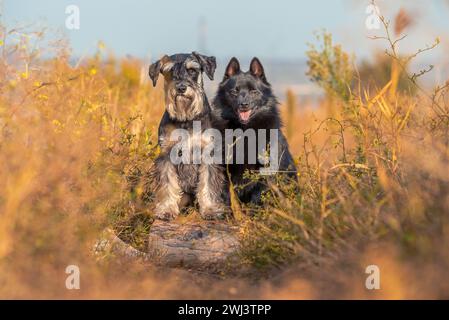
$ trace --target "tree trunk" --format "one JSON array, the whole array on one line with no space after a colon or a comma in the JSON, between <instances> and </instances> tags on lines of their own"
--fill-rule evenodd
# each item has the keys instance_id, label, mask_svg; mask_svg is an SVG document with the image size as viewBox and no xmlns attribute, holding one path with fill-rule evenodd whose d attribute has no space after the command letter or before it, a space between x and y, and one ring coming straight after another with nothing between
<instances>
[{"instance_id":1,"label":"tree trunk","mask_svg":"<svg viewBox=\"0 0 449 320\"><path fill-rule=\"evenodd\" d=\"M97 255L110 253L128 259L135 260L139 260L157 265L173 267L183 267L191 269L216 271L224 269L236 254L238 247L238 227L221 222L193 222L181 224L156 220L152 225L148 237L148 242L147 251L142 251L138 250L118 237L111 229L107 229L104 236L95 244L95 251Z\"/></svg>"}]
</instances>

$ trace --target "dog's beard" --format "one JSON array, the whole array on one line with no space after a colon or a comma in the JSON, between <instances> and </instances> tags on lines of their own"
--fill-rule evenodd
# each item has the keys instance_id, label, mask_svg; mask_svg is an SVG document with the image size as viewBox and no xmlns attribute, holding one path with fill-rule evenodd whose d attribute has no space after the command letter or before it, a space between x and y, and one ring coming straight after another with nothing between
<instances>
[{"instance_id":1,"label":"dog's beard","mask_svg":"<svg viewBox=\"0 0 449 320\"><path fill-rule=\"evenodd\" d=\"M174 102L177 108L183 109L187 109L191 107L193 99L193 97L184 95L176 95L174 99Z\"/></svg>"},{"instance_id":2,"label":"dog's beard","mask_svg":"<svg viewBox=\"0 0 449 320\"><path fill-rule=\"evenodd\" d=\"M186 92L181 95L176 93L174 89L166 94L167 100L166 104L167 106L167 110L171 118L176 119L180 121L184 121L193 120L197 116L203 112L204 108L204 102L201 93L194 89L190 87L188 87Z\"/></svg>"}]
</instances>

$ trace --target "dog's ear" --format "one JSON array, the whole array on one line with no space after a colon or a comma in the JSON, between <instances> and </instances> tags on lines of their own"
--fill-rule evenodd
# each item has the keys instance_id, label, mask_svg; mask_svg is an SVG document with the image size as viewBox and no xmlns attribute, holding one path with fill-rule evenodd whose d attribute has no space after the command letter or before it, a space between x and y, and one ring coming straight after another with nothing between
<instances>
[{"instance_id":1,"label":"dog's ear","mask_svg":"<svg viewBox=\"0 0 449 320\"><path fill-rule=\"evenodd\" d=\"M232 57L225 70L224 80L225 80L239 73L240 73L240 65L238 60L236 59L238 58Z\"/></svg>"},{"instance_id":2,"label":"dog's ear","mask_svg":"<svg viewBox=\"0 0 449 320\"><path fill-rule=\"evenodd\" d=\"M213 56L207 56L200 54L196 52L193 52L192 55L195 56L201 65L202 69L206 74L210 80L214 80L214 75L216 68L216 58Z\"/></svg>"},{"instance_id":3,"label":"dog's ear","mask_svg":"<svg viewBox=\"0 0 449 320\"><path fill-rule=\"evenodd\" d=\"M161 64L160 60L150 65L149 71L149 75L152 81L153 87L155 87L160 73L161 68Z\"/></svg>"},{"instance_id":4,"label":"dog's ear","mask_svg":"<svg viewBox=\"0 0 449 320\"><path fill-rule=\"evenodd\" d=\"M267 83L266 77L264 71L264 69L261 63L257 57L255 57L251 60L250 67L250 73L255 77L260 79L265 83Z\"/></svg>"},{"instance_id":5,"label":"dog's ear","mask_svg":"<svg viewBox=\"0 0 449 320\"><path fill-rule=\"evenodd\" d=\"M166 64L170 61L170 58L166 55L164 55L161 59L154 63L150 65L149 70L149 75L152 81L152 83L154 87L156 86L159 75L163 69Z\"/></svg>"}]
</instances>

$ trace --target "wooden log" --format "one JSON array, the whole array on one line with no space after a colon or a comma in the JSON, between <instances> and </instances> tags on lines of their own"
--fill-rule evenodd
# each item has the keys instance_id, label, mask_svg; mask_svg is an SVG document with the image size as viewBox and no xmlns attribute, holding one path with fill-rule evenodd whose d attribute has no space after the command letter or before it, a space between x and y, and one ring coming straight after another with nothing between
<instances>
[{"instance_id":1,"label":"wooden log","mask_svg":"<svg viewBox=\"0 0 449 320\"><path fill-rule=\"evenodd\" d=\"M137 260L161 266L178 267L182 267L191 269L216 271L221 270L232 260L238 249L238 227L222 222L190 222L181 224L173 222L166 222L157 220L152 225L149 232L147 249L145 252L138 250L115 235L111 229L106 230L104 236L95 244L95 251L97 255L106 254L111 253L126 259Z\"/></svg>"}]
</instances>

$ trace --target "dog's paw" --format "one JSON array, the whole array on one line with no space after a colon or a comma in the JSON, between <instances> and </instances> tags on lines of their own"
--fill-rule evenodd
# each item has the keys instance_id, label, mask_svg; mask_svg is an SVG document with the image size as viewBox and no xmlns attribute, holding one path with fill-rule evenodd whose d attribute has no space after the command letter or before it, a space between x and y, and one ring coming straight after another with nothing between
<instances>
[{"instance_id":1,"label":"dog's paw","mask_svg":"<svg viewBox=\"0 0 449 320\"><path fill-rule=\"evenodd\" d=\"M223 220L225 219L227 215L224 209L219 207L213 207L211 208L207 208L200 210L200 214L203 219L206 220Z\"/></svg>"}]
</instances>

